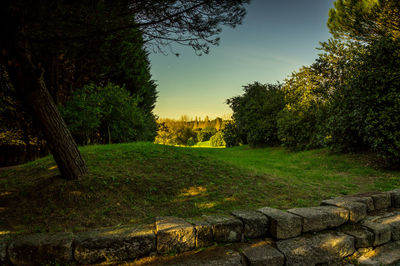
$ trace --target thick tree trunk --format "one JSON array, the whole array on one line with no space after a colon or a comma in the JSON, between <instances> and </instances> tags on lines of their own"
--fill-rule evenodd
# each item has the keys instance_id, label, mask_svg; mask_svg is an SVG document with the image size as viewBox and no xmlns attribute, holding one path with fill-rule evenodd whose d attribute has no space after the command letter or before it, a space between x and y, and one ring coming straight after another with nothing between
<instances>
[{"instance_id":1,"label":"thick tree trunk","mask_svg":"<svg viewBox=\"0 0 400 266\"><path fill-rule=\"evenodd\" d=\"M19 56L17 61L8 66L8 70L11 81L17 91L23 102L30 111L35 121L40 127L44 135L50 150L57 164L62 177L66 179L76 179L88 172L87 168L74 140L59 112L56 105L47 88L43 76L44 73L39 74L30 61L28 56Z\"/></svg>"}]
</instances>

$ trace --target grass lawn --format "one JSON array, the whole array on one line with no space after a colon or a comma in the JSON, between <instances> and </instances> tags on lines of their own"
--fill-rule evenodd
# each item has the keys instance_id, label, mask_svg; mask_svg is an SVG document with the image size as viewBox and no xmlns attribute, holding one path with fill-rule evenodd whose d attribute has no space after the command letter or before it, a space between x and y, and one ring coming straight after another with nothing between
<instances>
[{"instance_id":1,"label":"grass lawn","mask_svg":"<svg viewBox=\"0 0 400 266\"><path fill-rule=\"evenodd\" d=\"M152 222L155 216L171 215L181 217L197 217L203 214L226 213L235 209L253 209L266 206L286 208L318 205L320 200L340 195L371 191L384 191L400 187L400 172L379 170L369 166L368 155L331 155L324 149L293 153L280 148L251 149L246 146L225 149L173 147L146 143L120 144L82 147L81 150L90 170L89 175L77 181L65 181L57 177L58 171L52 158L48 157L20 166L0 171L0 234L7 232L12 233L58 231L79 231L91 228Z\"/></svg>"}]
</instances>

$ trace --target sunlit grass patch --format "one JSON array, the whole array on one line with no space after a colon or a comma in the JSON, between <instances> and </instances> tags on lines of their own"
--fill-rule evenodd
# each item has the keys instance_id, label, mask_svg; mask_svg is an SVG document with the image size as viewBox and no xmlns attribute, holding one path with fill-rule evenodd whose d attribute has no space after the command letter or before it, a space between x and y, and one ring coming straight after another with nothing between
<instances>
[{"instance_id":1,"label":"sunlit grass patch","mask_svg":"<svg viewBox=\"0 0 400 266\"><path fill-rule=\"evenodd\" d=\"M158 216L198 217L204 214L228 213L237 209L253 209L265 206L277 207L282 209L318 205L319 201L330 197L361 192L387 190L400 187L400 173L381 170L370 167L363 155L331 155L324 149L293 153L281 148L252 149L246 146L222 149L206 148L198 149L141 143L131 143L82 147L81 151L88 165L90 173L77 181L66 181L57 177L58 171L52 158L48 157L0 172L0 231L14 232L79 231L98 227L146 223L151 223Z\"/></svg>"}]
</instances>

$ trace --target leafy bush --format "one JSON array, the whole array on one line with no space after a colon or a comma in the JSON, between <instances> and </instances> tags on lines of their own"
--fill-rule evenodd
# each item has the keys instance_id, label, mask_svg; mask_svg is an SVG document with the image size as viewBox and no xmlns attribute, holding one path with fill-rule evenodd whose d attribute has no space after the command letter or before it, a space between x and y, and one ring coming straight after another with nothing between
<instances>
[{"instance_id":1,"label":"leafy bush","mask_svg":"<svg viewBox=\"0 0 400 266\"><path fill-rule=\"evenodd\" d=\"M146 128L145 121L147 121L142 110L138 108L136 99L130 96L130 93L124 88L110 83L103 87L97 86L93 84L87 85L80 89L75 90L71 98L64 107L60 107L63 116L76 141L81 144L86 144L96 142L104 143L133 141L138 140L142 140L143 129Z\"/></svg>"},{"instance_id":2,"label":"leafy bush","mask_svg":"<svg viewBox=\"0 0 400 266\"><path fill-rule=\"evenodd\" d=\"M224 133L222 131L218 131L215 135L213 135L210 139L211 146L216 147L222 147L226 145L225 141L224 140Z\"/></svg>"},{"instance_id":3,"label":"leafy bush","mask_svg":"<svg viewBox=\"0 0 400 266\"><path fill-rule=\"evenodd\" d=\"M194 137L190 137L187 141L187 146L194 146L196 143L194 139L192 138Z\"/></svg>"},{"instance_id":4,"label":"leafy bush","mask_svg":"<svg viewBox=\"0 0 400 266\"><path fill-rule=\"evenodd\" d=\"M233 111L233 118L241 135L245 136L246 140L251 146L264 145L274 145L278 144L277 129L277 114L284 108L284 95L281 89L281 85L263 84L256 82L255 83L244 86L244 95L239 96L228 99L227 102Z\"/></svg>"}]
</instances>

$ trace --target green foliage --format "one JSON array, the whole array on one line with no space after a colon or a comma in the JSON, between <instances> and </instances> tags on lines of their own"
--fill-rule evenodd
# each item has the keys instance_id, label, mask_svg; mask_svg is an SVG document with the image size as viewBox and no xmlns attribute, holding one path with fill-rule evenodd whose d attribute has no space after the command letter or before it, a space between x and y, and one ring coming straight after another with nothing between
<instances>
[{"instance_id":1,"label":"green foliage","mask_svg":"<svg viewBox=\"0 0 400 266\"><path fill-rule=\"evenodd\" d=\"M226 142L226 147L230 147L239 146L239 145L242 141L241 139L239 130L235 123L232 121L226 124L224 130L223 128L223 133L225 144Z\"/></svg>"},{"instance_id":2,"label":"green foliage","mask_svg":"<svg viewBox=\"0 0 400 266\"><path fill-rule=\"evenodd\" d=\"M197 141L197 133L192 129L191 125L184 120L174 121L176 120L165 119L163 122L159 121L159 126L155 140L155 143L159 144L174 145L188 145L194 142L193 146Z\"/></svg>"},{"instance_id":3,"label":"green foliage","mask_svg":"<svg viewBox=\"0 0 400 266\"><path fill-rule=\"evenodd\" d=\"M293 73L291 77L285 81L283 88L285 95L286 107L278 114L278 136L283 145L292 149L304 149L313 148L321 146L321 139L319 129L320 129L319 118L324 112L325 99L320 86L321 80L318 71L310 67L303 67L299 72Z\"/></svg>"},{"instance_id":4,"label":"green foliage","mask_svg":"<svg viewBox=\"0 0 400 266\"><path fill-rule=\"evenodd\" d=\"M222 147L226 145L224 138L224 133L222 131L218 131L215 135L213 135L210 139L211 146L216 147Z\"/></svg>"},{"instance_id":5,"label":"green foliage","mask_svg":"<svg viewBox=\"0 0 400 266\"><path fill-rule=\"evenodd\" d=\"M284 88L286 105L282 112L280 112L278 122L278 134L283 145L292 149L306 149L320 147L328 144L332 146L332 135L338 135L334 132L342 130L345 126L335 127L329 126L328 122L332 120L331 116L343 110L334 110L332 105L342 97L341 91L343 86L349 82L349 78L356 72L356 62L360 61L360 57L364 52L364 47L358 43L350 42L343 42L335 39L331 39L327 42L321 43L319 50L323 51L315 62L309 67L303 67L297 72L293 73L291 77L285 80ZM342 137L359 139L353 134L346 134Z\"/></svg>"},{"instance_id":6,"label":"green foliage","mask_svg":"<svg viewBox=\"0 0 400 266\"><path fill-rule=\"evenodd\" d=\"M156 134L157 126L153 111L157 97L156 85L151 76L150 69L150 64L147 51L143 47L143 40L141 32L136 29L131 29L124 32L122 40L120 35L110 35L106 40L101 48L101 53L103 56L104 76L113 83L125 87L136 100L138 106L143 112L144 116L140 117L143 119L141 137L142 140L146 140L153 141Z\"/></svg>"},{"instance_id":7,"label":"green foliage","mask_svg":"<svg viewBox=\"0 0 400 266\"><path fill-rule=\"evenodd\" d=\"M202 129L199 131L197 131L197 138L199 142L202 142L210 140L211 137L216 134L217 131L216 128L211 127L207 127L207 128Z\"/></svg>"},{"instance_id":8,"label":"green foliage","mask_svg":"<svg viewBox=\"0 0 400 266\"><path fill-rule=\"evenodd\" d=\"M281 89L281 85L263 84L256 82L255 83L244 86L244 95L234 97L227 100L228 105L230 106L233 112L233 118L241 135L245 135L245 139L251 146L264 145L275 145L278 143L277 130L277 114L284 108L284 95Z\"/></svg>"},{"instance_id":9,"label":"green foliage","mask_svg":"<svg viewBox=\"0 0 400 266\"><path fill-rule=\"evenodd\" d=\"M144 139L143 133L146 126L143 111L137 105L137 99L133 98L125 88L110 83L103 87L96 86L92 84L84 86L82 89L77 89L70 100L66 103L65 107L61 107L61 111L68 126L78 143L85 144L96 142L105 143L134 141Z\"/></svg>"},{"instance_id":10,"label":"green foliage","mask_svg":"<svg viewBox=\"0 0 400 266\"><path fill-rule=\"evenodd\" d=\"M192 128L184 124L182 124L175 129L176 139L176 144L181 145L189 145L188 142L190 139L195 142L197 142L197 135L192 129Z\"/></svg>"},{"instance_id":11,"label":"green foliage","mask_svg":"<svg viewBox=\"0 0 400 266\"><path fill-rule=\"evenodd\" d=\"M189 146L193 146L197 143L196 142L193 138L194 137L190 137L187 141L186 145Z\"/></svg>"},{"instance_id":12,"label":"green foliage","mask_svg":"<svg viewBox=\"0 0 400 266\"><path fill-rule=\"evenodd\" d=\"M334 3L334 8L329 11L329 19L327 24L331 32L335 37L342 38L349 38L360 41L367 42L371 42L381 37L392 36L396 38L400 38L400 2L396 0L336 0Z\"/></svg>"},{"instance_id":13,"label":"green foliage","mask_svg":"<svg viewBox=\"0 0 400 266\"><path fill-rule=\"evenodd\" d=\"M359 147L366 147L374 151L383 158L386 163L391 166L397 166L400 162L400 94L399 90L400 84L400 41L386 38L374 42L368 47L357 72L350 80L347 86L343 87L343 91L338 95L339 99L335 101L334 107L337 112L332 117L331 127L342 129L333 133L333 142L340 147L355 149ZM345 136L350 133L355 141L349 143Z\"/></svg>"}]
</instances>

